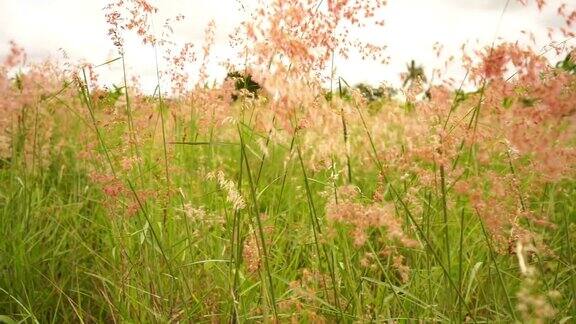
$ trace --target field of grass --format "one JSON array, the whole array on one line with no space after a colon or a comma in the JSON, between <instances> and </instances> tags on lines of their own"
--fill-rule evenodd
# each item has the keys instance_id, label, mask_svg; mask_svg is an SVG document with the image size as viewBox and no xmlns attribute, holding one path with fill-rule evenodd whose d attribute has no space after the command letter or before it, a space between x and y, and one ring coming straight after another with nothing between
<instances>
[{"instance_id":1,"label":"field of grass","mask_svg":"<svg viewBox=\"0 0 576 324\"><path fill-rule=\"evenodd\" d=\"M36 322L40 323L288 322L488 322L569 323L576 320L576 177L576 70L570 56L556 67L538 55L510 43L486 49L468 69L474 90L467 91L443 85L430 86L426 97L417 79L411 82L404 98L368 98L342 80L333 80L333 92L289 70L278 69L264 78L258 94L243 90L236 79L217 86L198 87L179 96L145 95L127 81L114 92L98 86L89 76L100 67L78 66L73 74L53 62L27 66L15 75L7 62L0 70L2 96L0 150L0 323ZM513 64L516 78L507 78L495 65ZM119 58L106 64L124 64L123 52ZM19 51L14 47L12 61L18 61ZM272 96L274 86L284 87Z\"/></svg>"}]
</instances>

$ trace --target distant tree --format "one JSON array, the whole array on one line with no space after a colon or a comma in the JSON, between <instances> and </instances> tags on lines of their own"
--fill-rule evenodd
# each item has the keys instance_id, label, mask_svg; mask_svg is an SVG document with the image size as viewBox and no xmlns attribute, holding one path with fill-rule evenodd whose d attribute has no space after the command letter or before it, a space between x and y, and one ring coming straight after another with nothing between
<instances>
[{"instance_id":1,"label":"distant tree","mask_svg":"<svg viewBox=\"0 0 576 324\"><path fill-rule=\"evenodd\" d=\"M380 91L377 91L379 90L371 87L371 86L364 83L358 83L355 87L363 96L368 102L370 102L378 100L381 96L381 95Z\"/></svg>"},{"instance_id":2,"label":"distant tree","mask_svg":"<svg viewBox=\"0 0 576 324\"><path fill-rule=\"evenodd\" d=\"M364 83L359 83L354 87L361 92L368 102L371 102L383 99L389 99L396 94L396 90L391 87L386 86L382 85L378 87L373 87Z\"/></svg>"},{"instance_id":3,"label":"distant tree","mask_svg":"<svg viewBox=\"0 0 576 324\"><path fill-rule=\"evenodd\" d=\"M342 80L338 80L338 85L336 90L332 92L327 90L324 94L324 96L327 101L331 101L334 96L338 97L345 101L349 101L352 100L352 96L350 90L354 89L360 92L365 99L370 103L376 102L383 99L386 100L390 100L398 91L392 87L385 85L384 83L377 87L374 87L365 83L359 83L352 87L346 82Z\"/></svg>"},{"instance_id":4,"label":"distant tree","mask_svg":"<svg viewBox=\"0 0 576 324\"><path fill-rule=\"evenodd\" d=\"M244 74L240 72L236 71L232 71L227 74L225 80L233 79L235 82L235 88L237 91L246 90L254 96L255 98L258 97L258 91L262 88L259 84L253 80L251 74ZM235 102L238 98L238 95L234 94L233 93L232 98Z\"/></svg>"},{"instance_id":5,"label":"distant tree","mask_svg":"<svg viewBox=\"0 0 576 324\"><path fill-rule=\"evenodd\" d=\"M411 83L417 80L421 80L422 82L426 82L427 80L424 72L424 68L420 65L416 66L415 60L411 60L411 62L410 63L406 65L407 69L406 73L404 73L404 77L403 86L404 88L409 82Z\"/></svg>"}]
</instances>

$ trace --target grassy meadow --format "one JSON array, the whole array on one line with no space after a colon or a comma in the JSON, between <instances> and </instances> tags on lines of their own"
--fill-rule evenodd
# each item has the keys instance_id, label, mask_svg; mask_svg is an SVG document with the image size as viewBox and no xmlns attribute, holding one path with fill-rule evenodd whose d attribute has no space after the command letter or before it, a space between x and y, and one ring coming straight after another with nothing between
<instances>
[{"instance_id":1,"label":"grassy meadow","mask_svg":"<svg viewBox=\"0 0 576 324\"><path fill-rule=\"evenodd\" d=\"M150 35L146 19L121 20L117 17L147 17L157 12L145 0L112 3L105 10L118 56L102 64L27 63L24 50L13 43L0 71L0 323L45 323L290 322L301 323L431 322L570 323L576 321L576 59L573 47L557 48L564 60L553 63L529 48L509 43L496 44L462 60L467 75L452 83L428 83L413 61L396 96L391 88L351 85L336 76L319 82L313 70L327 68L340 40L324 27L352 18L368 18L373 1L360 2L362 10L350 5L308 8L304 1L273 1L285 7L268 6L255 19L293 28L299 37L264 24L246 25L244 48L255 55L218 85L205 82L190 88L182 68L186 64L199 64L201 80L213 37L208 25L204 47L194 62L184 46L158 74L158 87L153 94L142 93L126 71L123 84L105 88L97 73L108 66L126 67L121 32L137 31L146 43L160 50L168 45ZM311 30L304 18L317 13ZM172 89L163 89L163 80L171 80Z\"/></svg>"}]
</instances>

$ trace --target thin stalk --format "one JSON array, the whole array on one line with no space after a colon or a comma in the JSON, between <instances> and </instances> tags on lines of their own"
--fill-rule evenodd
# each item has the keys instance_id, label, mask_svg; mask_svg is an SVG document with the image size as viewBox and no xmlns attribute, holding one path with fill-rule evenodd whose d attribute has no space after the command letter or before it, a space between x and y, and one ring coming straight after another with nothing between
<instances>
[{"instance_id":1,"label":"thin stalk","mask_svg":"<svg viewBox=\"0 0 576 324\"><path fill-rule=\"evenodd\" d=\"M37 155L37 150L38 134L39 114L39 108L37 103L35 106L35 115L34 124L33 145L32 166L32 172L34 172L36 166L36 162L38 158Z\"/></svg>"},{"instance_id":2,"label":"thin stalk","mask_svg":"<svg viewBox=\"0 0 576 324\"><path fill-rule=\"evenodd\" d=\"M123 74L124 90L125 94L126 106L126 112L128 120L129 138L132 143L133 148L136 155L138 159L137 164L138 171L140 177L142 174L141 166L140 164L141 158L141 154L139 149L135 131L134 126L129 94L128 91L128 87L127 76L124 53L122 51L121 55Z\"/></svg>"},{"instance_id":3,"label":"thin stalk","mask_svg":"<svg viewBox=\"0 0 576 324\"><path fill-rule=\"evenodd\" d=\"M353 180L350 156L348 148L349 148L349 137L346 120L344 114L344 109L342 106L341 109L340 113L342 125L344 143L346 152L347 167L348 175L348 183L352 183ZM339 88L339 92L340 98L342 95L342 91L341 80L339 79L338 84ZM332 104L332 99L331 102Z\"/></svg>"},{"instance_id":4,"label":"thin stalk","mask_svg":"<svg viewBox=\"0 0 576 324\"><path fill-rule=\"evenodd\" d=\"M252 201L252 208L257 225L261 243L262 251L262 258L264 265L265 271L268 279L270 299L275 319L278 319L278 316L276 304L276 300L274 292L274 288L270 268L268 255L265 237L261 220L259 212L256 189L253 181L247 156L245 150L245 145L241 130L238 124L238 131L240 139L241 147L241 152L244 161L246 165L246 171L249 183Z\"/></svg>"},{"instance_id":5,"label":"thin stalk","mask_svg":"<svg viewBox=\"0 0 576 324\"><path fill-rule=\"evenodd\" d=\"M428 273L427 279L429 288L428 291L428 304L432 304L433 299L432 295L432 291L431 286L432 288L431 275L431 265L430 258L429 254L426 254L426 265ZM430 219L431 199L431 195L432 195L430 191L428 191L427 194L427 204L426 213L423 219L425 219L425 223L426 229L425 235L428 236L430 235Z\"/></svg>"},{"instance_id":6,"label":"thin stalk","mask_svg":"<svg viewBox=\"0 0 576 324\"><path fill-rule=\"evenodd\" d=\"M463 207L461 212L460 219L460 227L459 250L459 256L458 279L458 286L460 290L462 290L463 270L463 253L464 225L465 227L464 220L464 209ZM462 319L462 301L460 300L459 299L458 304L459 318Z\"/></svg>"},{"instance_id":7,"label":"thin stalk","mask_svg":"<svg viewBox=\"0 0 576 324\"><path fill-rule=\"evenodd\" d=\"M564 214L564 222L566 242L568 264L574 269L573 264L574 266L573 255L572 242L570 236L569 224L570 224L568 220L568 215L565 211ZM574 275L572 276L571 277L571 285L572 287L571 292L572 290L571 297L573 301L574 299L574 295L576 292L576 276ZM573 302L572 305L573 310L576 311L576 303Z\"/></svg>"},{"instance_id":8,"label":"thin stalk","mask_svg":"<svg viewBox=\"0 0 576 324\"><path fill-rule=\"evenodd\" d=\"M160 73L158 61L158 57L157 48L154 44L155 64L157 81L157 85L159 104L159 111L161 122L162 139L163 143L164 164L166 181L166 200L164 204L163 213L163 227L166 231L166 225L168 209L168 205L170 197L170 180L167 148L165 119L163 109L164 111L164 105L160 83Z\"/></svg>"},{"instance_id":9,"label":"thin stalk","mask_svg":"<svg viewBox=\"0 0 576 324\"><path fill-rule=\"evenodd\" d=\"M192 257L194 250L192 246L191 245L190 238L193 238L192 233L190 227L189 221L185 218L184 220L185 224L186 235L187 247ZM180 200L182 209L186 208L185 207L185 200L184 202L185 197L181 189L180 191ZM183 273L183 270L181 270L181 273ZM183 278L185 278L184 275Z\"/></svg>"},{"instance_id":10,"label":"thin stalk","mask_svg":"<svg viewBox=\"0 0 576 324\"><path fill-rule=\"evenodd\" d=\"M471 70L467 69L466 73L459 87L454 96L453 102L451 106L448 114L444 123L443 128L445 130L448 124L450 118L455 109L458 107L459 103L458 98L458 94L461 93L462 89L470 71Z\"/></svg>"},{"instance_id":11,"label":"thin stalk","mask_svg":"<svg viewBox=\"0 0 576 324\"><path fill-rule=\"evenodd\" d=\"M499 281L504 292L506 297L507 303L509 310L515 321L518 321L512 303L510 296L508 292L501 272L497 262L496 261L492 245L490 239L483 223L477 209L476 211L477 215L489 250L489 254L492 261L495 267L498 277Z\"/></svg>"},{"instance_id":12,"label":"thin stalk","mask_svg":"<svg viewBox=\"0 0 576 324\"><path fill-rule=\"evenodd\" d=\"M240 315L237 308L240 304L238 290L240 275L240 266L242 261L241 232L241 214L239 210L235 210L233 219L233 223L231 241L231 257L230 269L233 273L232 295L233 299L233 318L235 318L236 322L240 322L239 317ZM242 184L243 172L243 152L240 151L238 184L237 188L240 189Z\"/></svg>"},{"instance_id":13,"label":"thin stalk","mask_svg":"<svg viewBox=\"0 0 576 324\"><path fill-rule=\"evenodd\" d=\"M451 267L450 252L449 231L448 224L447 201L446 184L444 166L441 164L440 169L441 187L442 209L443 218L444 226L444 240L447 257L447 267L450 271Z\"/></svg>"},{"instance_id":14,"label":"thin stalk","mask_svg":"<svg viewBox=\"0 0 576 324\"><path fill-rule=\"evenodd\" d=\"M284 191L287 177L288 173L288 164L291 160L292 153L295 142L295 138L296 134L293 135L291 142L289 152L289 156L290 158L284 169L284 173L282 178L281 187L276 210L276 214L278 214L280 207L280 205Z\"/></svg>"},{"instance_id":15,"label":"thin stalk","mask_svg":"<svg viewBox=\"0 0 576 324\"><path fill-rule=\"evenodd\" d=\"M255 182L257 187L259 183L264 164L266 156L264 152L261 157ZM265 148L267 149L269 145L271 138L272 133L274 128L274 124L276 119L275 113L272 119L272 125L270 129L266 138L265 144Z\"/></svg>"},{"instance_id":16,"label":"thin stalk","mask_svg":"<svg viewBox=\"0 0 576 324\"><path fill-rule=\"evenodd\" d=\"M320 244L318 240L318 235L321 234L321 229L319 221L316 212L310 188L308 179L302 157L301 152L299 146L296 147L302 171L307 197L309 208L309 214L311 218L314 239L318 255L319 261L319 268L321 264L320 255L321 251L320 248ZM339 296L337 288L337 283L334 269L333 265L331 261L333 256L329 256L328 251L324 245L322 250L327 261L328 266L332 282L332 286L334 295L335 303L339 310L341 318L343 318L343 313L341 308Z\"/></svg>"},{"instance_id":17,"label":"thin stalk","mask_svg":"<svg viewBox=\"0 0 576 324\"><path fill-rule=\"evenodd\" d=\"M112 174L116 179L116 174L114 166L108 150L101 133L97 123L93 109L93 104L90 97L90 92L87 81L87 77L84 69L82 69L83 76L84 80L84 84L80 86L81 92L83 96L90 114L91 120L99 141L101 146L104 151L106 159L109 164Z\"/></svg>"}]
</instances>

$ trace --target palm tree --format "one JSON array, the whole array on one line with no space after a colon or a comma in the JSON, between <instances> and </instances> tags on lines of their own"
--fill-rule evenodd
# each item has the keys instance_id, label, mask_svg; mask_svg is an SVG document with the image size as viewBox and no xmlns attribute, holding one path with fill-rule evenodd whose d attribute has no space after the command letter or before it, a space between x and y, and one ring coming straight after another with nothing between
<instances>
[{"instance_id":1,"label":"palm tree","mask_svg":"<svg viewBox=\"0 0 576 324\"><path fill-rule=\"evenodd\" d=\"M407 71L404 75L403 87L405 87L408 83L409 82L411 83L417 80L421 80L422 82L426 82L426 77L424 72L424 68L420 65L416 66L415 60L411 60L411 61L407 66Z\"/></svg>"}]
</instances>

